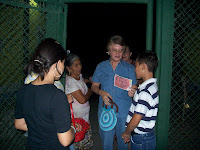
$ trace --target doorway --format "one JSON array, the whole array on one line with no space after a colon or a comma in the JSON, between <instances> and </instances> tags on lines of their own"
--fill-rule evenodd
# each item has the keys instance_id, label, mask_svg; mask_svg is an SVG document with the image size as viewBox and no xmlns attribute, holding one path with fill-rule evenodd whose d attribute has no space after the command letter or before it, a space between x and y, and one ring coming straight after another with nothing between
<instances>
[{"instance_id":1,"label":"doorway","mask_svg":"<svg viewBox=\"0 0 200 150\"><path fill-rule=\"evenodd\" d=\"M106 45L109 37L113 35L121 35L127 42L130 46L133 53L132 59L135 59L138 53L145 50L146 44L146 22L147 6L146 4L122 3L74 3L68 4L67 29L67 49L79 56L82 62L83 66L83 72L87 74L88 76L92 75L98 63L102 61L106 60L110 57L107 54Z\"/></svg>"}]
</instances>

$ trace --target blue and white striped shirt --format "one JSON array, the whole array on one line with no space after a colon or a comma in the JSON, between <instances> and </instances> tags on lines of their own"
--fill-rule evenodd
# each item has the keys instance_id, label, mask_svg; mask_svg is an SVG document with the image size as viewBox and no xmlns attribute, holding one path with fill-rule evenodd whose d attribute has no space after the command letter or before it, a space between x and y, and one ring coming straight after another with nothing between
<instances>
[{"instance_id":1,"label":"blue and white striped shirt","mask_svg":"<svg viewBox=\"0 0 200 150\"><path fill-rule=\"evenodd\" d=\"M155 126L158 109L159 99L157 84L156 83L157 79L153 78L150 79L144 82L138 87L137 92L135 92L134 98L130 107L126 122L126 126L128 126L129 123L132 118L134 113L135 113L139 114L143 116L137 127L138 128L135 128L134 132L140 134L144 134L153 130Z\"/></svg>"}]
</instances>

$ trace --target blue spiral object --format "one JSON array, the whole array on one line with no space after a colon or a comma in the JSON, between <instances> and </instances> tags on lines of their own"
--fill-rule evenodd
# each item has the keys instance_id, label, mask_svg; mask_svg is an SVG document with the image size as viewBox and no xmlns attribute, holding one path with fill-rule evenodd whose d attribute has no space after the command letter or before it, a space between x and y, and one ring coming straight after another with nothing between
<instances>
[{"instance_id":1,"label":"blue spiral object","mask_svg":"<svg viewBox=\"0 0 200 150\"><path fill-rule=\"evenodd\" d=\"M107 131L112 130L115 126L117 122L117 119L116 114L114 110L110 108L111 109L105 109L107 108L103 107L103 110L101 114L99 122L100 126L100 127L103 131Z\"/></svg>"}]
</instances>

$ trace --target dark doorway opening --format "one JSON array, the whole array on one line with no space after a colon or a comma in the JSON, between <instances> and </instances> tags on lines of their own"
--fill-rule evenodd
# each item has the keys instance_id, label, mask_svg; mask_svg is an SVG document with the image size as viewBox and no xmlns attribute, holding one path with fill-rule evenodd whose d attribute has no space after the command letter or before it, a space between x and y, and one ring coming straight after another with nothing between
<instances>
[{"instance_id":1,"label":"dark doorway opening","mask_svg":"<svg viewBox=\"0 0 200 150\"><path fill-rule=\"evenodd\" d=\"M83 66L82 72L90 76L92 75L98 63L102 61L106 60L110 57L107 54L106 46L108 38L113 35L119 35L123 36L130 46L133 53L132 59L135 59L136 55L141 51L145 50L146 44L146 22L147 4L140 4L110 3L79 3L77 4L68 4L67 31L67 48L73 53L78 55L81 59Z\"/></svg>"}]
</instances>

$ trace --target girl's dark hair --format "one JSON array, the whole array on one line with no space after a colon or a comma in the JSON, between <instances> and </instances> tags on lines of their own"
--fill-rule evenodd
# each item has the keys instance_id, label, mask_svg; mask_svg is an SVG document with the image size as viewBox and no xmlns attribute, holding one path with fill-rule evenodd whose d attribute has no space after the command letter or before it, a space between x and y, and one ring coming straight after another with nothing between
<instances>
[{"instance_id":1,"label":"girl's dark hair","mask_svg":"<svg viewBox=\"0 0 200 150\"><path fill-rule=\"evenodd\" d=\"M144 51L144 52L138 55L136 60L137 60L139 64L145 63L147 65L149 72L155 73L156 70L158 66L158 59L156 53L152 51Z\"/></svg>"},{"instance_id":2,"label":"girl's dark hair","mask_svg":"<svg viewBox=\"0 0 200 150\"><path fill-rule=\"evenodd\" d=\"M63 61L66 57L66 52L60 44L56 40L51 38L46 38L48 39L45 39L38 45L34 54L29 63L25 66L24 70L26 74L27 75L32 73L33 72L39 75L43 81L45 73L48 73L50 68L52 65L60 60Z\"/></svg>"},{"instance_id":3,"label":"girl's dark hair","mask_svg":"<svg viewBox=\"0 0 200 150\"><path fill-rule=\"evenodd\" d=\"M71 67L71 66L76 60L80 60L80 59L77 55L73 54L68 54L66 58L65 65L69 67ZM69 73L67 69L66 68L67 71L67 75Z\"/></svg>"},{"instance_id":4,"label":"girl's dark hair","mask_svg":"<svg viewBox=\"0 0 200 150\"><path fill-rule=\"evenodd\" d=\"M115 35L111 37L110 38L107 45L107 50L109 51L110 50L110 46L114 44L118 44L122 46L126 46L125 41L122 37L118 35Z\"/></svg>"}]
</instances>

